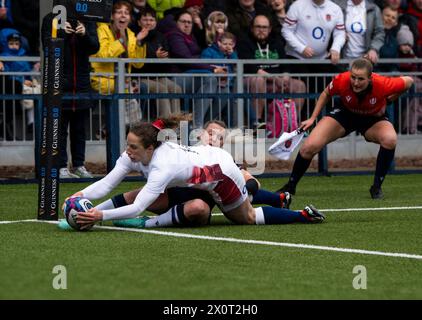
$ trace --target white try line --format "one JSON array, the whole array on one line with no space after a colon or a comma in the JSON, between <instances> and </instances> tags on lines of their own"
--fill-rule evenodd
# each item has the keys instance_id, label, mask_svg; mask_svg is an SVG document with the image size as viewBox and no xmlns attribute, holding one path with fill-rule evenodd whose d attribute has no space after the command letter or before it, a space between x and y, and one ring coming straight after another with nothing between
<instances>
[{"instance_id":1,"label":"white try line","mask_svg":"<svg viewBox=\"0 0 422 320\"><path fill-rule=\"evenodd\" d=\"M343 248L325 246L302 244L289 243L257 240L249 240L241 239L210 236L206 236L183 233L163 231L140 229L134 229L117 227L99 226L95 226L94 229L101 229L119 231L140 233L149 234L168 236L182 238L208 240L235 243L284 247L304 249L308 249L346 253L382 256L422 260L422 255L409 254L405 253L397 253L377 251L363 250L359 249ZM6 224L26 222L32 222L56 224L59 222L57 221L44 221L32 219L27 220L5 221L0 221L0 224Z\"/></svg>"}]
</instances>

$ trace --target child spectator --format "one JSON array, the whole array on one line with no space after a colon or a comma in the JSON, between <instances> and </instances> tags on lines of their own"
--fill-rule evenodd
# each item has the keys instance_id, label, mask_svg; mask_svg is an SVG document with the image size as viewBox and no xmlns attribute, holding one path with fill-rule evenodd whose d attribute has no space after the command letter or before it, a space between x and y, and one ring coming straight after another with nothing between
<instances>
[{"instance_id":1,"label":"child spectator","mask_svg":"<svg viewBox=\"0 0 422 320\"><path fill-rule=\"evenodd\" d=\"M141 29L138 23L138 22L141 17L141 11L142 11L146 8L151 9L153 10L146 0L132 0L132 4L133 6L131 14L132 17L131 22L128 27L136 34L138 34Z\"/></svg>"},{"instance_id":2,"label":"child spectator","mask_svg":"<svg viewBox=\"0 0 422 320\"><path fill-rule=\"evenodd\" d=\"M227 30L228 26L228 19L226 15L222 12L220 11L212 11L208 16L206 20L206 34L205 34L207 45L209 46L213 45L226 30Z\"/></svg>"},{"instance_id":3,"label":"child spectator","mask_svg":"<svg viewBox=\"0 0 422 320\"><path fill-rule=\"evenodd\" d=\"M402 134L403 133L415 134L422 131L422 98L414 97L409 102L406 108L403 109ZM399 46L398 58L417 58L413 50L414 40L413 35L408 26L403 25L397 34L397 42ZM399 70L403 72L417 72L417 65L410 63L399 63ZM414 89L419 93L422 89L422 80L416 76L415 79Z\"/></svg>"},{"instance_id":4,"label":"child spectator","mask_svg":"<svg viewBox=\"0 0 422 320\"><path fill-rule=\"evenodd\" d=\"M225 31L211 46L202 51L201 58L206 59L238 59L237 53L235 51L236 40L234 34ZM229 109L229 99L215 99L212 110L210 110L210 120L214 120L222 116L221 120L223 120L227 123L233 124L233 110L227 110L223 113L223 109ZM219 93L228 93L233 91L233 79L225 77L218 77L218 87L217 89ZM225 64L221 65L215 65L214 73L218 73L222 74L233 73L234 65L232 64ZM203 116L206 117L207 110L204 110Z\"/></svg>"},{"instance_id":5,"label":"child spectator","mask_svg":"<svg viewBox=\"0 0 422 320\"><path fill-rule=\"evenodd\" d=\"M27 56L27 42L20 32L11 28L5 28L0 31L0 56L17 57ZM5 100L6 140L11 140L15 139L20 140L22 139L22 126L24 122L22 108L17 107L15 100ZM22 76L0 76L0 87L4 94L22 94L23 85L31 86L32 82L30 77L26 77ZM32 68L31 64L26 61L0 61L0 71L11 72L30 72Z\"/></svg>"},{"instance_id":6,"label":"child spectator","mask_svg":"<svg viewBox=\"0 0 422 320\"><path fill-rule=\"evenodd\" d=\"M407 25L402 25L397 35L397 42L399 47L398 50L399 50L398 57L401 58L417 58L413 50L414 42L414 38L412 33ZM417 71L417 65L410 63L401 63L399 66L400 71L411 72Z\"/></svg>"}]
</instances>

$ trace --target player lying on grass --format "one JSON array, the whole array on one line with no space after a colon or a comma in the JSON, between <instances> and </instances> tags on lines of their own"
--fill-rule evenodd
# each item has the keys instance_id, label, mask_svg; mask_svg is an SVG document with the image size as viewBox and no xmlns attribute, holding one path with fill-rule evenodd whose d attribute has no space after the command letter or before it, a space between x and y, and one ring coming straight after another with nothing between
<instances>
[{"instance_id":1,"label":"player lying on grass","mask_svg":"<svg viewBox=\"0 0 422 320\"><path fill-rule=\"evenodd\" d=\"M139 123L130 128L127 138L127 149L118 160L115 167L107 176L75 194L93 200L98 199L106 195L120 183L129 172L135 171L142 172L147 179L147 183L138 194L133 203L118 208L106 209L93 208L86 213L80 213L77 217L77 223L88 225L100 221L134 218L152 206L169 187L192 187L209 192L213 199L228 219L237 224L277 224L286 223L286 216L291 215L297 222L322 222L325 217L312 206L308 206L302 211L295 211L271 207L265 207L253 208L248 197L244 178L229 153L219 148L208 146L187 147L169 142L158 141L157 137L160 130L173 127L175 123L165 119L160 119L152 123ZM170 219L174 222L183 221L185 216L183 204L174 207L159 216L163 219ZM150 223L149 218L144 218L144 227L151 227L157 224ZM195 199L196 205L208 206L204 200Z\"/></svg>"},{"instance_id":2,"label":"player lying on grass","mask_svg":"<svg viewBox=\"0 0 422 320\"><path fill-rule=\"evenodd\" d=\"M187 188L173 187L166 190L147 210L159 215L166 212L171 208L178 206L179 211L183 211L183 215L179 216L181 221L175 221L168 215L163 215L152 219L147 225L158 227L165 227L173 225L194 226L209 224L211 211L215 204L211 196L208 192L193 188ZM259 183L247 170L241 169L242 173L244 177L249 195L252 204L265 204L279 208L289 208L291 198L288 193L275 193L260 189ZM207 122L204 126L204 130L200 138L203 144L222 147L225 141L226 133L226 126L224 122L216 120ZM96 206L99 210L118 208L133 203L141 188L121 194L115 196ZM133 218L131 219L124 219L113 221L114 225L121 227L143 227L145 219ZM288 223L297 222L296 215L286 214L284 223ZM190 120L189 115L182 115L173 116L174 121L181 120ZM72 229L63 219L58 226L63 229ZM197 199L203 201L195 201Z\"/></svg>"},{"instance_id":3,"label":"player lying on grass","mask_svg":"<svg viewBox=\"0 0 422 320\"><path fill-rule=\"evenodd\" d=\"M172 207L170 204L175 203L181 204L189 200L193 200L198 198L198 196L210 206L210 213L202 207L195 206L190 210L188 210L189 216L186 220L188 225L200 225L210 220L210 215L214 204L211 197L211 206L209 200L210 196L208 192L204 195L198 194L198 190L186 188L170 188L168 195L159 202L159 207L161 211ZM259 181L255 178L245 169L240 169L245 180L245 184L252 204L264 204L279 208L289 208L291 202L291 198L288 192L282 193L275 193L260 189ZM205 145L215 146L220 148L224 145L226 134L226 126L224 122L217 120L213 120L205 123L201 137L201 142ZM132 203L141 189L130 191L116 196L97 206L99 208L108 209L118 207ZM113 223L117 226L124 227L137 227L143 223L138 218L128 219L118 220ZM295 218L287 215L285 223L296 222ZM165 226L172 225L172 223L169 219ZM157 217L155 220L159 221L164 218ZM157 213L155 206L153 212ZM152 220L151 225L156 221ZM198 210L196 213L194 207ZM164 225L159 223L160 227ZM170 203L168 208L167 203Z\"/></svg>"}]
</instances>

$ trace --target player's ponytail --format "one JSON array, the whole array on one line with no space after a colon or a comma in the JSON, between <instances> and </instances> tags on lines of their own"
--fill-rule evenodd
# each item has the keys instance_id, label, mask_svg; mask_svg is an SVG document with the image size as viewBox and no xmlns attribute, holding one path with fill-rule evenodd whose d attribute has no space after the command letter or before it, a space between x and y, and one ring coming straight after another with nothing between
<instances>
[{"instance_id":1,"label":"player's ponytail","mask_svg":"<svg viewBox=\"0 0 422 320\"><path fill-rule=\"evenodd\" d=\"M141 141L143 148L148 148L151 144L155 149L161 145L161 141L158 141L158 134L161 130L166 129L178 129L180 121L189 121L193 119L191 114L178 113L171 116L167 118L159 118L151 123L147 122L136 122L130 127L129 131L137 136Z\"/></svg>"}]
</instances>

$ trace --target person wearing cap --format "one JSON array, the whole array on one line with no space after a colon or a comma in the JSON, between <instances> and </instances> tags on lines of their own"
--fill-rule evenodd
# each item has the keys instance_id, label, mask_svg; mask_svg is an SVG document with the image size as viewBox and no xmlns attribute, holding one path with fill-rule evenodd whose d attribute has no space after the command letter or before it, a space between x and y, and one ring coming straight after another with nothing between
<instances>
[{"instance_id":1,"label":"person wearing cap","mask_svg":"<svg viewBox=\"0 0 422 320\"><path fill-rule=\"evenodd\" d=\"M416 56L413 50L414 42L414 38L412 33L407 25L402 25L398 33L397 34L397 42L399 46L399 57L402 58L416 58Z\"/></svg>"},{"instance_id":2,"label":"person wearing cap","mask_svg":"<svg viewBox=\"0 0 422 320\"><path fill-rule=\"evenodd\" d=\"M402 125L401 129L403 134L413 134L420 133L422 128L422 99L418 97L412 97L410 100L403 99ZM402 25L397 35L398 51L398 56L401 60L405 58L410 59L417 58L413 50L414 44L414 37L408 25ZM400 72L418 72L418 65L414 63L400 63L398 66ZM422 79L416 76L413 77L415 82L412 91L421 92L422 88Z\"/></svg>"}]
</instances>

